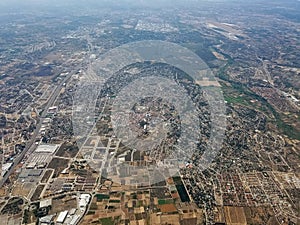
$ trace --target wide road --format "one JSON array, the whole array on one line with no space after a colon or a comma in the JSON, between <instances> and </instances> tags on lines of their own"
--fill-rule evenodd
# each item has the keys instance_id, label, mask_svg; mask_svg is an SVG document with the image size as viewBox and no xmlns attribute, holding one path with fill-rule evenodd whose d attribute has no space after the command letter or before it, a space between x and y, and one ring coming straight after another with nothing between
<instances>
[{"instance_id":1,"label":"wide road","mask_svg":"<svg viewBox=\"0 0 300 225\"><path fill-rule=\"evenodd\" d=\"M58 85L52 93L40 117L39 123L36 126L36 128L32 136L28 142L27 142L26 146L22 152L14 159L12 167L11 167L2 179L0 177L0 189L19 163L21 162L26 153L30 153L34 151L36 147L35 142L36 138L40 132L43 120L47 114L49 108L54 104L62 89L64 83L67 83L71 76L77 72L81 67L82 66L77 66L79 67L75 69L66 76Z\"/></svg>"}]
</instances>

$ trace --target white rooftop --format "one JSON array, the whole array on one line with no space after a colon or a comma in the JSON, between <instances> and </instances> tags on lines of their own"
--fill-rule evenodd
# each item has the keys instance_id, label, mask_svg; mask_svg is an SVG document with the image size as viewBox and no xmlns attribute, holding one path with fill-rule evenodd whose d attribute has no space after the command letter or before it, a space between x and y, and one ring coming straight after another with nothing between
<instances>
[{"instance_id":1,"label":"white rooftop","mask_svg":"<svg viewBox=\"0 0 300 225\"><path fill-rule=\"evenodd\" d=\"M64 211L59 213L61 214L59 214L57 219L56 222L59 223L63 223L65 219L68 214L68 210Z\"/></svg>"},{"instance_id":2,"label":"white rooftop","mask_svg":"<svg viewBox=\"0 0 300 225\"><path fill-rule=\"evenodd\" d=\"M59 145L49 144L45 145L39 145L35 151L37 153L50 153L52 154L58 149Z\"/></svg>"},{"instance_id":3,"label":"white rooftop","mask_svg":"<svg viewBox=\"0 0 300 225\"><path fill-rule=\"evenodd\" d=\"M47 199L40 201L40 208L47 207L52 205L52 199Z\"/></svg>"},{"instance_id":4,"label":"white rooftop","mask_svg":"<svg viewBox=\"0 0 300 225\"><path fill-rule=\"evenodd\" d=\"M82 194L80 195L79 206L81 209L82 211L88 204L91 196L88 194Z\"/></svg>"}]
</instances>

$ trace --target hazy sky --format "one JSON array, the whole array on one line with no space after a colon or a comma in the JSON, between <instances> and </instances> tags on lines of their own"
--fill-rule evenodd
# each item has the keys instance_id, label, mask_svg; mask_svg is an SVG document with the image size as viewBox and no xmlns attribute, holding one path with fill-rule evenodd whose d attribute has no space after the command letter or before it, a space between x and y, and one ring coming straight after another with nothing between
<instances>
[{"instance_id":1,"label":"hazy sky","mask_svg":"<svg viewBox=\"0 0 300 225\"><path fill-rule=\"evenodd\" d=\"M130 7L158 8L161 9L175 7L179 8L184 7L189 7L193 8L198 7L200 8L205 5L210 5L211 6L221 4L236 4L243 5L254 4L259 3L263 5L269 5L273 7L280 6L284 7L299 8L300 4L300 0L253 0L249 1L243 0L0 0L0 12L8 12L26 10L52 10L56 8L65 9L72 9L89 8L94 9L106 7L131 8Z\"/></svg>"}]
</instances>

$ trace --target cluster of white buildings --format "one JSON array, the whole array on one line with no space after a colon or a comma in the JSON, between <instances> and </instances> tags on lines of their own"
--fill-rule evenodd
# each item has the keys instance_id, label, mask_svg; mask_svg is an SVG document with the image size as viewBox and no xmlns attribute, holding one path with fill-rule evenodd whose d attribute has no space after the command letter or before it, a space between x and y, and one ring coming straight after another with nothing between
<instances>
[{"instance_id":1,"label":"cluster of white buildings","mask_svg":"<svg viewBox=\"0 0 300 225\"><path fill-rule=\"evenodd\" d=\"M86 208L90 201L91 197L89 194L81 194L79 200L79 207L82 213L85 212Z\"/></svg>"},{"instance_id":2,"label":"cluster of white buildings","mask_svg":"<svg viewBox=\"0 0 300 225\"><path fill-rule=\"evenodd\" d=\"M54 215L48 215L43 217L39 219L39 225L48 225L53 224L54 221L56 225L76 225L84 214L88 206L91 199L91 195L89 194L80 194L79 198L78 199L78 204L76 208L71 208L73 209L63 211L59 213L57 214L59 215L52 214ZM52 199L47 199L49 200L44 200L40 202L40 207L47 207L52 205Z\"/></svg>"}]
</instances>

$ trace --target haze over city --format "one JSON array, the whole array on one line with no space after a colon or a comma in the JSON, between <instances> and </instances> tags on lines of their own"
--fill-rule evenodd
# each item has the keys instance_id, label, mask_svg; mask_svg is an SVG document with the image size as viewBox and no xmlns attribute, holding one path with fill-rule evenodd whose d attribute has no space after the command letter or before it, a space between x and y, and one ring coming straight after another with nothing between
<instances>
[{"instance_id":1,"label":"haze over city","mask_svg":"<svg viewBox=\"0 0 300 225\"><path fill-rule=\"evenodd\" d=\"M120 1L96 0L52 0L1 0L0 5L0 167L0 224L55 225L99 224L104 225L251 225L299 225L300 179L300 47L300 0L253 1L231 0L124 0Z\"/></svg>"}]
</instances>

